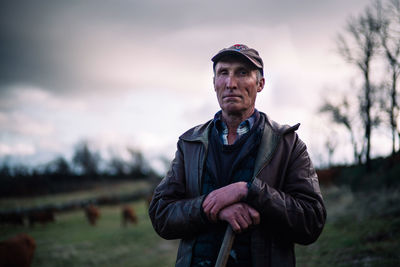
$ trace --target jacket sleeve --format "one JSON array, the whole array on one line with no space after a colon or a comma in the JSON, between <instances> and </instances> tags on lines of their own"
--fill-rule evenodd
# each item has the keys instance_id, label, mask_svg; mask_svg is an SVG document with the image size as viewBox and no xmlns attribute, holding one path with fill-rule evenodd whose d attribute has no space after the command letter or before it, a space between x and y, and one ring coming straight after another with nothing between
<instances>
[{"instance_id":1,"label":"jacket sleeve","mask_svg":"<svg viewBox=\"0 0 400 267\"><path fill-rule=\"evenodd\" d=\"M261 227L266 227L285 240L302 244L309 244L315 241L322 231L326 218L326 212L319 186L318 179L308 154L305 144L294 134L295 137L294 146L289 153L284 153L290 157L286 160L281 160L285 166L281 168L282 177L279 186L273 187L267 183L265 177L260 176L269 174L261 172L259 177L255 177L250 187L246 201L260 212L261 218Z\"/></svg>"},{"instance_id":2,"label":"jacket sleeve","mask_svg":"<svg viewBox=\"0 0 400 267\"><path fill-rule=\"evenodd\" d=\"M209 222L202 213L201 206L205 196L201 196L192 198L188 198L186 190L186 179L191 177L185 177L184 158L182 151L182 140L178 141L178 148L169 170L166 175L160 183L155 189L153 197L149 207L149 215L155 230L160 236L166 239L179 239L192 237L203 227Z\"/></svg>"}]
</instances>

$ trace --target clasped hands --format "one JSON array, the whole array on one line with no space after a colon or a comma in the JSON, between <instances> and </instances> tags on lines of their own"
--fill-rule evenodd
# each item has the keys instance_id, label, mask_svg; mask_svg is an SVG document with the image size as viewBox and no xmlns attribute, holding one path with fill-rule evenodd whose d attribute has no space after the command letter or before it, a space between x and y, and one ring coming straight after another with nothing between
<instances>
[{"instance_id":1,"label":"clasped hands","mask_svg":"<svg viewBox=\"0 0 400 267\"><path fill-rule=\"evenodd\" d=\"M253 225L256 225L260 223L260 217L259 212L247 204L242 202L242 199L247 196L248 191L246 182L237 182L213 191L207 195L202 206L205 213L210 220L215 222L218 220L223 220L229 223L234 231L239 233Z\"/></svg>"}]
</instances>

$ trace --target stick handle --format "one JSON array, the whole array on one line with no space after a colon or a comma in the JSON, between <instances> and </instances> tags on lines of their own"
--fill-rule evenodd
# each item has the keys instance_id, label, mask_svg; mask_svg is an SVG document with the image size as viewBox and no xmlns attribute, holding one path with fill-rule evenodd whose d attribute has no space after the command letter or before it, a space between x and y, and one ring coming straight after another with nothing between
<instances>
[{"instance_id":1,"label":"stick handle","mask_svg":"<svg viewBox=\"0 0 400 267\"><path fill-rule=\"evenodd\" d=\"M224 237L218 256L215 267L225 267L227 263L232 246L234 241L235 235L235 234L231 226L230 227L229 223L226 229Z\"/></svg>"}]
</instances>

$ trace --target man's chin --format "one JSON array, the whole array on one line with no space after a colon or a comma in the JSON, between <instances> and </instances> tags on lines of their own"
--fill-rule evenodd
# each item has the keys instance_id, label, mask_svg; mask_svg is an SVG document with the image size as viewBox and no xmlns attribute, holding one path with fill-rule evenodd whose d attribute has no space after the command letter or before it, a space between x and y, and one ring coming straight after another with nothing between
<instances>
[{"instance_id":1,"label":"man's chin","mask_svg":"<svg viewBox=\"0 0 400 267\"><path fill-rule=\"evenodd\" d=\"M230 116L238 116L242 115L245 111L245 110L239 108L235 108L229 107L231 108L227 108L223 109L224 113Z\"/></svg>"}]
</instances>

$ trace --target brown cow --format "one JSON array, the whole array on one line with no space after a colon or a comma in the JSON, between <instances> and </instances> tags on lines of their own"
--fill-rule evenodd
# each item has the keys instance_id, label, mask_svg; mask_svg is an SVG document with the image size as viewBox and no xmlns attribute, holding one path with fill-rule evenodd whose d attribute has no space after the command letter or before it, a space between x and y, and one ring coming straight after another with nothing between
<instances>
[{"instance_id":1,"label":"brown cow","mask_svg":"<svg viewBox=\"0 0 400 267\"><path fill-rule=\"evenodd\" d=\"M127 224L127 222L132 222L130 223L134 224L132 223L137 224L138 220L134 209L128 206L124 206L122 209L122 225L125 227Z\"/></svg>"},{"instance_id":2,"label":"brown cow","mask_svg":"<svg viewBox=\"0 0 400 267\"><path fill-rule=\"evenodd\" d=\"M35 240L27 234L23 233L8 239L0 242L0 267L13 266L23 267L27 267L31 266L31 264L36 246Z\"/></svg>"},{"instance_id":3,"label":"brown cow","mask_svg":"<svg viewBox=\"0 0 400 267\"><path fill-rule=\"evenodd\" d=\"M50 222L54 222L55 220L55 218L54 213L52 209L47 209L45 210L31 211L28 215L28 221L30 226L34 226L35 223L40 223L43 225Z\"/></svg>"},{"instance_id":4,"label":"brown cow","mask_svg":"<svg viewBox=\"0 0 400 267\"><path fill-rule=\"evenodd\" d=\"M100 213L98 209L98 208L93 205L88 205L85 209L85 213L88 220L91 225L95 226L96 224L97 219L100 217Z\"/></svg>"}]
</instances>

